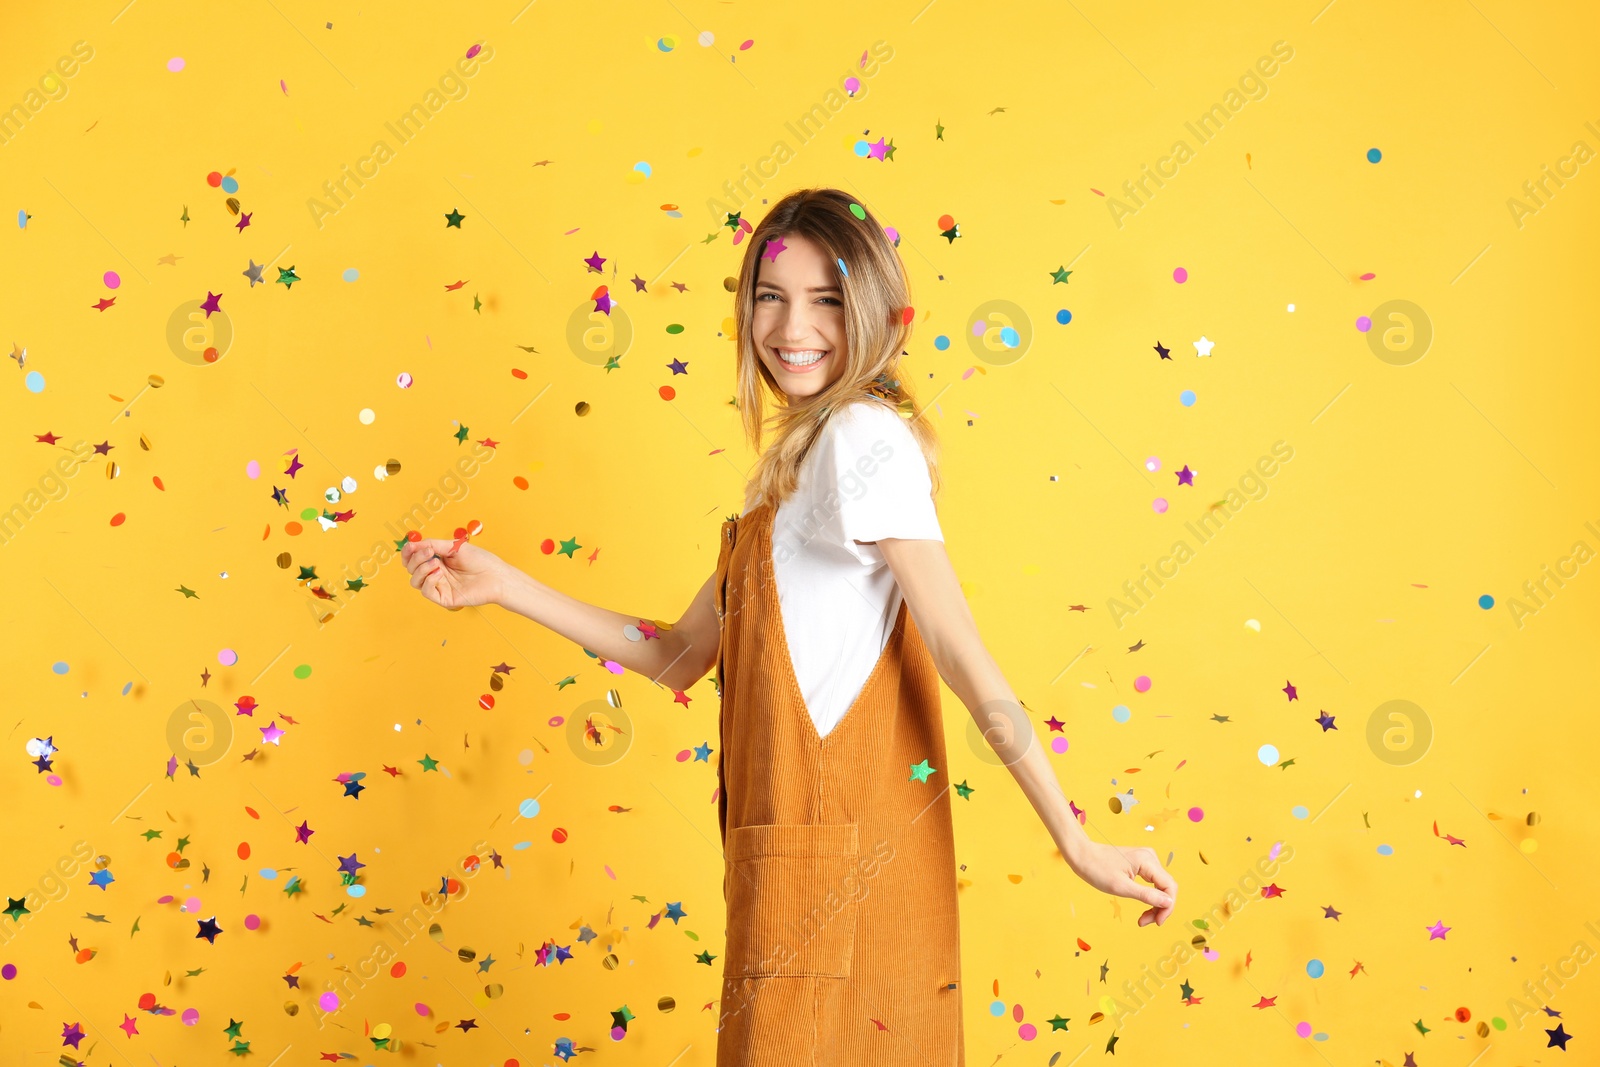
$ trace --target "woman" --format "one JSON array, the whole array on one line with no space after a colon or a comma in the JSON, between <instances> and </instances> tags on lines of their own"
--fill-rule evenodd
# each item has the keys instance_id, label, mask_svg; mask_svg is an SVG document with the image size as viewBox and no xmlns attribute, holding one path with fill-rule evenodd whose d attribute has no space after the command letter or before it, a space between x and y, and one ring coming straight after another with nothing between
<instances>
[{"instance_id":1,"label":"woman","mask_svg":"<svg viewBox=\"0 0 1600 1067\"><path fill-rule=\"evenodd\" d=\"M738 406L757 459L742 514L725 520L716 570L675 625L644 641L624 634L642 620L568 598L472 544L420 539L402 550L413 587L447 609L498 603L676 691L713 670L721 699L719 789L727 928L717 1056L718 1067L780 1063L963 1065L956 873L939 679L960 698L1023 789L1074 873L1096 888L1149 905L1138 923L1164 923L1174 910L1177 886L1150 848L1122 848L1089 840L1066 799L1028 719L981 640L946 553L933 503L935 438L901 376L911 305L904 270L894 246L870 213L837 189L798 190L775 204L748 239L736 292ZM768 393L777 410L762 417Z\"/></svg>"}]
</instances>

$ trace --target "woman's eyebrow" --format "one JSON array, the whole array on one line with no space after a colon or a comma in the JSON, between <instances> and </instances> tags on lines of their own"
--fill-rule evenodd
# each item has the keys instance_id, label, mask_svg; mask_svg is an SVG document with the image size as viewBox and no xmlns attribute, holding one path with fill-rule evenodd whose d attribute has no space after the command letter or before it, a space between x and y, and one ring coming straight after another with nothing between
<instances>
[{"instance_id":1,"label":"woman's eyebrow","mask_svg":"<svg viewBox=\"0 0 1600 1067\"><path fill-rule=\"evenodd\" d=\"M810 287L804 291L815 293L826 292L842 293L838 286L828 285L830 286ZM783 292L782 287L767 281L761 281L756 284L756 288L768 288Z\"/></svg>"}]
</instances>

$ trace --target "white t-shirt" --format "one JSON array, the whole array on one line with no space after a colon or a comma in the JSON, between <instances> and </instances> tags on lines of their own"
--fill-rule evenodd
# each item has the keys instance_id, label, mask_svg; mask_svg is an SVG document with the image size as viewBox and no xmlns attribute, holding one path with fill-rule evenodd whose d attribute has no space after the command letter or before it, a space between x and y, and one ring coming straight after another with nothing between
<instances>
[{"instance_id":1,"label":"white t-shirt","mask_svg":"<svg viewBox=\"0 0 1600 1067\"><path fill-rule=\"evenodd\" d=\"M944 540L931 496L931 482L924 456L911 431L895 409L876 399L851 404L833 413L802 464L796 490L780 504L773 519L773 565L787 645L804 701L819 736L826 736L847 713L869 677L893 629L903 596L877 544L855 544L889 538Z\"/></svg>"}]
</instances>

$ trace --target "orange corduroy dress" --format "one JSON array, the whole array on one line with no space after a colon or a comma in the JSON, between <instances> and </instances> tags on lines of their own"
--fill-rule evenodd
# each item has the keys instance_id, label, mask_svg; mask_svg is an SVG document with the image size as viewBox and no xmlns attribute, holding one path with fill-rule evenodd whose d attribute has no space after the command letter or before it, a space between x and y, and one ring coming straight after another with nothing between
<instances>
[{"instance_id":1,"label":"orange corduroy dress","mask_svg":"<svg viewBox=\"0 0 1600 1067\"><path fill-rule=\"evenodd\" d=\"M787 646L772 564L773 505L764 502L723 524L715 587L722 634L716 681L720 695L719 817L725 860L726 937L716 1067L808 1066L964 1067L957 890L948 777L936 666L902 599L894 629L863 688L841 721L822 738L805 706ZM925 761L934 769L923 782L912 769Z\"/></svg>"}]
</instances>

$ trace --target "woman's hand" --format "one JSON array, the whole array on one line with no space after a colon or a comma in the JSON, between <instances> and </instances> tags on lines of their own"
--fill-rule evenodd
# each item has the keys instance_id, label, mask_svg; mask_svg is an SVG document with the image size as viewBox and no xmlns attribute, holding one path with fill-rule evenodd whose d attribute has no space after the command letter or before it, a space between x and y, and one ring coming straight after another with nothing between
<instances>
[{"instance_id":1,"label":"woman's hand","mask_svg":"<svg viewBox=\"0 0 1600 1067\"><path fill-rule=\"evenodd\" d=\"M1068 859L1072 868L1085 882L1107 893L1140 901L1152 906L1139 917L1140 927L1153 922L1159 925L1169 918L1175 907L1178 884L1161 865L1154 850L1147 847L1122 847L1090 841L1084 844L1078 855ZM1142 878L1154 885L1142 885L1135 878Z\"/></svg>"},{"instance_id":2,"label":"woman's hand","mask_svg":"<svg viewBox=\"0 0 1600 1067\"><path fill-rule=\"evenodd\" d=\"M450 610L499 602L503 593L508 565L492 553L466 542L437 539L423 539L408 543L401 549L401 557L411 575L411 586L420 590L427 599Z\"/></svg>"}]
</instances>

